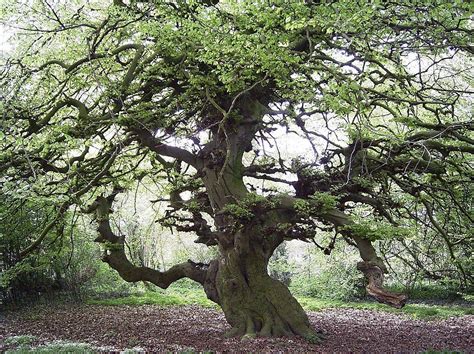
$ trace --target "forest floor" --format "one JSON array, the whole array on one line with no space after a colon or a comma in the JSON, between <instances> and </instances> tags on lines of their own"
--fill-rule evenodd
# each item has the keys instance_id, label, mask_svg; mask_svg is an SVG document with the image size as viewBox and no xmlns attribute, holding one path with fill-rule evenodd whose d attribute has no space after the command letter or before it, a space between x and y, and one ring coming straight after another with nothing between
<instances>
[{"instance_id":1,"label":"forest floor","mask_svg":"<svg viewBox=\"0 0 474 354\"><path fill-rule=\"evenodd\" d=\"M273 339L261 338L242 340L238 338L224 339L224 332L229 329L222 312L217 309L195 305L169 306L147 305L136 306L122 305L118 306L61 304L53 307L37 307L9 313L0 318L0 351L24 352L31 347L36 352L60 353L65 352L125 351L129 352L152 351L203 351L222 352L227 351L250 352L399 352L447 351L474 352L474 314L430 320L415 319L405 314L349 308L327 309L308 313L311 323L315 329L322 332L325 338L320 344L311 344L301 338L283 338Z\"/></svg>"}]
</instances>

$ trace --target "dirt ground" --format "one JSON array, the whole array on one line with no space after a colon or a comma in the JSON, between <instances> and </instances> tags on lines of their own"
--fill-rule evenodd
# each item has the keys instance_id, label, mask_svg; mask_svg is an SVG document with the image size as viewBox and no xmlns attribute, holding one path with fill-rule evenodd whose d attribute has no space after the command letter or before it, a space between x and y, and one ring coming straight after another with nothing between
<instances>
[{"instance_id":1,"label":"dirt ground","mask_svg":"<svg viewBox=\"0 0 474 354\"><path fill-rule=\"evenodd\" d=\"M308 314L313 327L323 333L325 338L320 344L311 344L300 338L284 338L272 339L260 338L244 340L238 338L224 339L224 332L229 328L222 313L217 310L195 306L169 307L164 308L150 305L132 307L128 306L64 305L54 308L31 309L20 312L6 314L0 321L0 353L9 348L3 340L14 335L36 335L35 346L57 340L63 340L87 343L107 351L138 347L146 351L205 351L222 352L226 351L251 352L365 352L417 352L429 350L448 350L474 353L474 315L433 321L425 321L417 320L401 315L365 310L345 309L327 310Z\"/></svg>"}]
</instances>

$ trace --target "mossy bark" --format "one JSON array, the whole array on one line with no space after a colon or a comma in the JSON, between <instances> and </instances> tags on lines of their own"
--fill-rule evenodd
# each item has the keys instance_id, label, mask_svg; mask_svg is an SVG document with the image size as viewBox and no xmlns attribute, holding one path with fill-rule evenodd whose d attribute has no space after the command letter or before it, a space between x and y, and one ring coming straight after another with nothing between
<instances>
[{"instance_id":1,"label":"mossy bark","mask_svg":"<svg viewBox=\"0 0 474 354\"><path fill-rule=\"evenodd\" d=\"M241 336L245 337L264 336L284 336L299 335L312 340L317 338L316 334L311 327L307 316L303 309L284 284L277 280L270 277L267 271L268 258L262 250L255 246L250 246L248 252L243 253L234 249L223 252L218 261L215 276L215 292L206 290L222 308L227 321L232 326L231 330L227 332L226 336Z\"/></svg>"},{"instance_id":2,"label":"mossy bark","mask_svg":"<svg viewBox=\"0 0 474 354\"><path fill-rule=\"evenodd\" d=\"M243 225L222 213L215 219L220 232L218 240L220 255L209 267L204 287L209 298L220 305L231 328L227 335L248 337L261 336L284 336L299 335L314 341L319 338L311 327L306 313L284 284L269 276L267 266L274 249L282 240L281 236L264 235L262 231L265 225L274 225L278 223L278 215L273 212L255 216L252 221ZM204 181L213 210L221 210L229 203L235 203L248 193L239 172L240 166L238 162L220 171L205 169Z\"/></svg>"}]
</instances>

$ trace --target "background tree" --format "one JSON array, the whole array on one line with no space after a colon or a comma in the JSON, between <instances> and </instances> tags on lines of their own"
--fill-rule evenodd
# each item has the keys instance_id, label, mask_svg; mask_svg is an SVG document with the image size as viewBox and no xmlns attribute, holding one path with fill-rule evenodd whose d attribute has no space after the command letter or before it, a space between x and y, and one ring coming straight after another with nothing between
<instances>
[{"instance_id":1,"label":"background tree","mask_svg":"<svg viewBox=\"0 0 474 354\"><path fill-rule=\"evenodd\" d=\"M20 252L21 258L45 246L43 242L49 230L75 205L96 218L99 235L96 240L104 246L103 259L128 282L147 281L164 288L184 276L202 284L208 297L221 306L232 329L228 335L315 335L303 310L284 285L267 274L267 264L274 250L286 239L312 240L319 229L335 231L330 243L317 246L329 254L339 239L356 246L362 259L358 266L368 280L367 292L382 302L401 308L407 297L385 291L382 285L387 268L372 244L379 237L403 237L418 232L420 227L432 230L445 244L464 285L473 280L471 272L458 259L459 247L472 238L471 187L472 179L473 123L469 106L473 96L471 63L472 7L468 2L436 1L409 3L402 2L230 1L114 1L112 5L97 1L38 1L4 4L10 23L17 23L18 50L2 65L2 137L0 159L1 186L3 190L22 190L25 196L46 196L56 204L56 213L32 243ZM186 261L164 272L132 264L125 253L124 236L110 226L114 201L136 181L153 181L159 178L170 182L157 199L170 203L162 224L197 235L196 242L218 246L219 256L208 264ZM284 153L284 144L298 146ZM267 180L280 187L268 188Z\"/></svg>"}]
</instances>

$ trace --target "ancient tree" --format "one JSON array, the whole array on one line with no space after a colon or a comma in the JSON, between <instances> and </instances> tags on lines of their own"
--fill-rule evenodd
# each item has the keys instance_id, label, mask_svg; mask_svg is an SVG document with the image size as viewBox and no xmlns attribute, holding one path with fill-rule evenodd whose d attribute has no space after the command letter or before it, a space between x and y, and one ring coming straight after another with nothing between
<instances>
[{"instance_id":1,"label":"ancient tree","mask_svg":"<svg viewBox=\"0 0 474 354\"><path fill-rule=\"evenodd\" d=\"M456 245L467 240L472 222L472 169L474 146L472 111L472 5L462 1L391 2L323 1L126 1L65 1L41 0L4 5L5 23L13 26L15 49L2 59L0 183L3 192L22 198L41 196L57 209L46 228L37 231L36 240L21 252L22 257L41 248L46 235L62 221L73 205L90 214L98 225L97 241L104 246L103 259L128 282L147 281L163 288L186 276L202 285L208 297L221 306L232 329L229 335L314 335L305 313L284 284L268 276L267 264L276 247L286 240L312 241L321 229L334 234L329 244L314 243L325 253L330 253L336 242L347 242L357 248L362 260L357 266L367 278L367 292L383 303L402 308L407 297L384 290L382 281L387 268L373 244L379 237L405 237L422 224L432 229L450 247L453 263L468 283L473 275L457 260ZM111 226L115 199L134 185L157 179L167 180L168 186L157 199L170 206L160 223L195 237L198 243L218 247L219 257L206 265L189 261L162 271L134 265L127 257L124 236Z\"/></svg>"}]
</instances>

